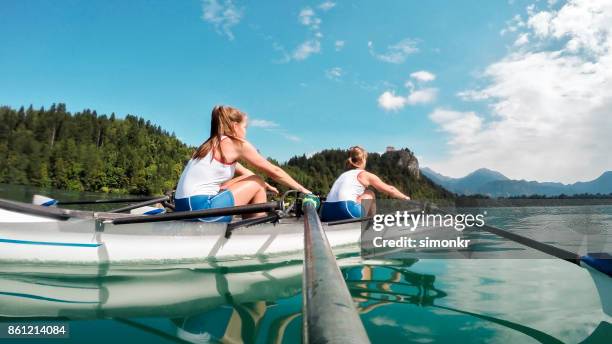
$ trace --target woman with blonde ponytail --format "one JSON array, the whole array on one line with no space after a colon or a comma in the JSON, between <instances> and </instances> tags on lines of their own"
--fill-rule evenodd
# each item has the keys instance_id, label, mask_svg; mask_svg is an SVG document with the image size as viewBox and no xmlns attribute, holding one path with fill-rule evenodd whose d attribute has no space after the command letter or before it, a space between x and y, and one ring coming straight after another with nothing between
<instances>
[{"instance_id":1,"label":"woman with blonde ponytail","mask_svg":"<svg viewBox=\"0 0 612 344\"><path fill-rule=\"evenodd\" d=\"M410 197L402 193L396 188L383 182L379 177L372 173L365 170L367 159L367 152L361 146L354 146L349 148L348 157L346 163L348 170L339 176L334 183L326 199L322 206L321 217L323 221L333 221L354 218L360 218L362 215L361 204L363 200L375 200L375 194L370 190L365 189L371 186L375 189L388 195L395 198L409 200Z\"/></svg>"},{"instance_id":2,"label":"woman with blonde ponytail","mask_svg":"<svg viewBox=\"0 0 612 344\"><path fill-rule=\"evenodd\" d=\"M210 136L193 154L183 171L178 183L175 195L176 211L185 211L227 207L267 202L266 190L278 193L278 191L248 169L241 165L238 161L243 160L254 166L278 182L291 188L307 194L312 193L298 183L279 167L274 165L260 155L255 147L246 140L247 115L238 109L227 106L217 106L212 109ZM205 222L231 222L231 216L199 219ZM251 214L242 217L251 217L265 214Z\"/></svg>"}]
</instances>

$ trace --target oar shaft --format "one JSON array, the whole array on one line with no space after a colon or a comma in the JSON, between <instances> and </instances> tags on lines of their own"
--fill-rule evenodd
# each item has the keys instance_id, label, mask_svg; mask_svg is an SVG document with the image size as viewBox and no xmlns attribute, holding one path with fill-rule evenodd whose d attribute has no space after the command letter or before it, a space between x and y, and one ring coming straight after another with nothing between
<instances>
[{"instance_id":1,"label":"oar shaft","mask_svg":"<svg viewBox=\"0 0 612 344\"><path fill-rule=\"evenodd\" d=\"M183 220L210 217L249 214L261 212L266 212L281 209L279 202L268 202L266 203L253 204L233 207L207 209L203 210L191 211L175 212L157 215L143 216L131 216L113 219L112 223L116 225L125 224L172 221L175 220Z\"/></svg>"},{"instance_id":2,"label":"oar shaft","mask_svg":"<svg viewBox=\"0 0 612 344\"><path fill-rule=\"evenodd\" d=\"M580 266L581 259L579 255L575 253L547 244L538 241L512 232L491 226L486 225L478 228L479 229L515 242L539 251ZM452 215L453 213L437 209L439 212Z\"/></svg>"},{"instance_id":3,"label":"oar shaft","mask_svg":"<svg viewBox=\"0 0 612 344\"><path fill-rule=\"evenodd\" d=\"M580 265L580 257L578 254L544 243L538 241L515 233L491 226L486 225L480 228L480 229L499 236L513 241L542 252L575 264Z\"/></svg>"},{"instance_id":4,"label":"oar shaft","mask_svg":"<svg viewBox=\"0 0 612 344\"><path fill-rule=\"evenodd\" d=\"M128 205L126 206L115 209L114 209L107 212L115 213L119 213L146 206L162 202L169 200L169 196L165 196L161 197L152 199L146 201Z\"/></svg>"},{"instance_id":5,"label":"oar shaft","mask_svg":"<svg viewBox=\"0 0 612 344\"><path fill-rule=\"evenodd\" d=\"M303 287L303 343L339 343L364 344L370 342L343 277L330 246L314 206L312 203L304 205L304 264Z\"/></svg>"},{"instance_id":6,"label":"oar shaft","mask_svg":"<svg viewBox=\"0 0 612 344\"><path fill-rule=\"evenodd\" d=\"M57 205L75 205L98 204L122 203L140 202L149 201L149 200L158 199L158 197L147 197L143 198L122 198L118 199L98 200L88 200L66 201L58 201Z\"/></svg>"}]
</instances>

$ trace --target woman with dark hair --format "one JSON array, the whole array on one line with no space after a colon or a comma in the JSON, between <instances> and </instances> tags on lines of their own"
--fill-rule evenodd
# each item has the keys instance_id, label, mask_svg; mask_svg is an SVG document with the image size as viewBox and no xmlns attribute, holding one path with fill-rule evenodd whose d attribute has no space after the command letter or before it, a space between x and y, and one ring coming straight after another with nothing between
<instances>
[{"instance_id":1,"label":"woman with dark hair","mask_svg":"<svg viewBox=\"0 0 612 344\"><path fill-rule=\"evenodd\" d=\"M241 165L238 161L243 160L257 168L276 181L291 188L307 194L312 193L297 182L283 170L279 167L274 165L260 155L255 147L246 140L247 120L247 115L238 109L227 106L217 106L212 110L210 136L193 154L183 171L178 183L175 195L176 211L184 211L226 207L267 202L266 190L278 193L278 191L248 169ZM205 222L231 222L231 216L199 219ZM243 218L265 215L261 213L242 216Z\"/></svg>"},{"instance_id":2,"label":"woman with dark hair","mask_svg":"<svg viewBox=\"0 0 612 344\"><path fill-rule=\"evenodd\" d=\"M372 173L365 170L367 159L367 153L361 146L354 146L349 149L347 163L348 170L339 176L334 183L326 199L322 206L321 217L323 221L333 221L354 218L359 218L362 216L361 203L365 200L375 200L375 192L365 189L371 187L394 198L410 200L410 197L402 193L396 188L383 182L379 177Z\"/></svg>"}]
</instances>

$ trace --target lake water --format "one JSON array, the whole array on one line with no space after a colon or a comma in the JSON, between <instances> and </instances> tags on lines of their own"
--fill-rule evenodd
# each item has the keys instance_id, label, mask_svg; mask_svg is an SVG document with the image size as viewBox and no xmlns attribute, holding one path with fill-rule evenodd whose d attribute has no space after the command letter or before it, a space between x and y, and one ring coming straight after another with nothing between
<instances>
[{"instance_id":1,"label":"lake water","mask_svg":"<svg viewBox=\"0 0 612 344\"><path fill-rule=\"evenodd\" d=\"M302 266L300 261L278 261L247 268L222 268L190 266L159 267L153 270L135 266L112 269L104 277L88 277L82 274L84 267L58 266L41 270L40 266L0 266L0 323L41 320L68 321L70 328L69 342L105 343L129 341L158 342L295 343L301 341L301 290ZM339 264L372 343L580 343L609 343L612 336L611 318L604 313L595 287L588 273L584 269L556 259L438 259L394 261L363 261L354 253L339 258ZM513 230L529 232L545 226L560 231L610 231L612 227L612 206L591 207L489 208L490 224ZM37 189L0 185L0 197L28 201ZM43 190L45 194L62 199L84 198L83 194ZM96 194L86 194L91 198L101 198ZM23 343L29 340L19 339L14 343Z\"/></svg>"}]
</instances>

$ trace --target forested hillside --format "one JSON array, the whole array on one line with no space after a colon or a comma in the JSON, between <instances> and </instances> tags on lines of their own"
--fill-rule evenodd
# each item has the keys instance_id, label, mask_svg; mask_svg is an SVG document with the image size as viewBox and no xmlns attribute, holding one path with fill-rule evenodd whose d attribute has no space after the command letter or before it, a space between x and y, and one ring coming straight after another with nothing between
<instances>
[{"instance_id":1,"label":"forested hillside","mask_svg":"<svg viewBox=\"0 0 612 344\"><path fill-rule=\"evenodd\" d=\"M144 194L161 194L175 187L184 165L189 158L194 148L184 144L173 135L143 119L130 115L118 120L114 115L99 115L94 111L86 110L72 114L67 112L64 104L58 104L46 109L21 108L17 110L0 106L0 183L38 186L79 191L93 191ZM414 198L423 199L452 198L451 194L419 174L418 161L408 149L381 154L370 154L367 168ZM310 157L298 156L281 165L302 184L318 194L326 195L336 177L344 171L347 151L337 150L323 150Z\"/></svg>"},{"instance_id":2,"label":"forested hillside","mask_svg":"<svg viewBox=\"0 0 612 344\"><path fill-rule=\"evenodd\" d=\"M395 186L415 199L445 199L454 198L453 194L438 186L425 177L419 174L418 160L409 149L403 149L382 154L372 153L368 154L367 169L379 176L382 180ZM320 151L311 157L299 156L290 159L283 167L302 184L308 187L314 192L324 195L328 192L337 176L346 170L347 151L338 149Z\"/></svg>"},{"instance_id":3,"label":"forested hillside","mask_svg":"<svg viewBox=\"0 0 612 344\"><path fill-rule=\"evenodd\" d=\"M142 194L158 194L173 188L181 172L184 163L193 150L162 129L141 118L129 115L122 119L116 119L114 115L97 115L96 111L86 110L72 114L68 113L64 104L58 104L46 109L21 108L17 110L0 106L0 182L83 191L94 191Z\"/></svg>"}]
</instances>

